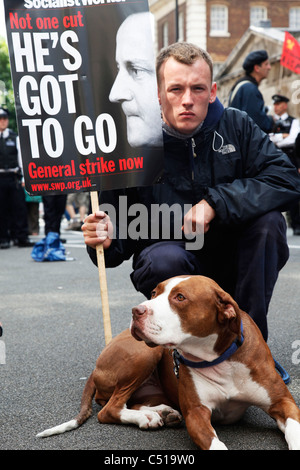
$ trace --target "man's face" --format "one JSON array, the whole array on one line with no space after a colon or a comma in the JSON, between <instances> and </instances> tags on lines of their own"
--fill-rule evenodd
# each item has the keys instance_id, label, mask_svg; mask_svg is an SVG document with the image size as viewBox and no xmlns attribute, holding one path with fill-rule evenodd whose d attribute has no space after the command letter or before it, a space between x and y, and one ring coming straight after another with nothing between
<instances>
[{"instance_id":1,"label":"man's face","mask_svg":"<svg viewBox=\"0 0 300 470\"><path fill-rule=\"evenodd\" d=\"M200 58L190 65L183 64L171 57L162 64L159 73L159 97L163 118L167 125L183 134L190 134L203 122L207 114L209 103L213 102L216 98L216 84L212 83L209 65L204 60Z\"/></svg>"},{"instance_id":2,"label":"man's face","mask_svg":"<svg viewBox=\"0 0 300 470\"><path fill-rule=\"evenodd\" d=\"M162 131L159 106L157 94L157 86L155 68L154 54L152 49L145 37L149 30L149 40L151 40L151 33L149 19L145 16L141 15L140 20L138 24L132 22L130 17L120 27L117 35L116 60L118 67L118 74L112 87L109 97L111 102L119 102L126 117L127 125L127 138L129 143L132 147L143 146L158 146L162 145Z\"/></svg>"},{"instance_id":3,"label":"man's face","mask_svg":"<svg viewBox=\"0 0 300 470\"><path fill-rule=\"evenodd\" d=\"M259 73L261 80L266 79L271 69L271 66L269 60L267 60L258 65L254 67L256 67L256 71Z\"/></svg>"},{"instance_id":4,"label":"man's face","mask_svg":"<svg viewBox=\"0 0 300 470\"><path fill-rule=\"evenodd\" d=\"M2 132L8 127L8 123L9 121L7 117L0 117L0 132Z\"/></svg>"}]
</instances>

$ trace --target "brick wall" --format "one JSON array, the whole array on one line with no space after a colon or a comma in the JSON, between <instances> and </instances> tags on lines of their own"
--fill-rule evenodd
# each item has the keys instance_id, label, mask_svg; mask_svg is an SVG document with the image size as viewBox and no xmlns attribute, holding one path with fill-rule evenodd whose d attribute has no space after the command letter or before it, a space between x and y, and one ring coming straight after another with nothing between
<instances>
[{"instance_id":1,"label":"brick wall","mask_svg":"<svg viewBox=\"0 0 300 470\"><path fill-rule=\"evenodd\" d=\"M246 31L250 25L250 6L266 6L268 13L268 17L273 27L289 27L289 8L300 6L300 2L287 0L266 0L262 1L258 0L207 0L207 49L211 54L214 60L218 62L223 62ZM210 11L212 5L223 5L228 7L228 27L229 37L214 37L210 36Z\"/></svg>"}]
</instances>

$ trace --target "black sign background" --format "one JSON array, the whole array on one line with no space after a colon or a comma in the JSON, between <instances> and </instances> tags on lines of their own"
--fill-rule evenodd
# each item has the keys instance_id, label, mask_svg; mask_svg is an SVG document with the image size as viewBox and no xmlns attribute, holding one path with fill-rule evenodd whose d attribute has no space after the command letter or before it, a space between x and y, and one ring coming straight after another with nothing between
<instances>
[{"instance_id":1,"label":"black sign background","mask_svg":"<svg viewBox=\"0 0 300 470\"><path fill-rule=\"evenodd\" d=\"M22 157L26 190L31 194L56 194L85 191L104 190L154 184L162 173L163 147L131 147L127 142L126 120L119 103L111 103L108 97L117 73L115 58L117 29L130 14L148 11L148 1L141 0L131 3L126 0L115 3L101 3L84 6L45 8L25 8L26 0L5 0L6 24ZM82 152L77 140L78 136L82 146L90 148L86 139L93 143L96 150L87 154ZM112 138L111 129L115 129L116 144L111 146ZM145 37L149 47L153 49L152 37ZM78 124L82 118L85 124ZM86 123L92 127L87 130Z\"/></svg>"}]
</instances>

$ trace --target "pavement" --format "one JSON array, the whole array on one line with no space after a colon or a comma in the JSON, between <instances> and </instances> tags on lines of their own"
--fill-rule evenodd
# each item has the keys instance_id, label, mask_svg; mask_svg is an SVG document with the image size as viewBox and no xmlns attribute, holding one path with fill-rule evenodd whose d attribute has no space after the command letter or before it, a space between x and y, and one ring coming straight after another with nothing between
<instances>
[{"instance_id":1,"label":"pavement","mask_svg":"<svg viewBox=\"0 0 300 470\"><path fill-rule=\"evenodd\" d=\"M65 434L44 439L34 437L38 432L71 419L78 413L84 383L94 367L96 359L105 345L98 272L87 255L81 232L67 232L65 220L62 225L62 237L67 239L65 245L70 261L38 263L31 259L31 248L14 247L0 251L0 321L5 332L0 340L0 450L98 450L104 463L109 464L124 455L130 457L141 451L152 457L151 464L180 463L169 459L174 453L178 456L186 455L193 459L199 455L184 426L178 429L163 429L156 431L142 431L133 426L100 425L97 420L98 405L93 404L93 415L81 428ZM269 312L270 346L273 356L287 369L291 376L290 390L300 407L300 327L299 314L300 292L300 237L293 236L289 228L288 237L291 258L281 272L273 296ZM215 427L219 437L231 450L287 450L286 444L283 436L272 419L257 408L251 407L236 425ZM143 296L135 291L130 281L131 264L129 260L118 268L106 270L112 330L113 336L129 326L132 306L143 300ZM43 236L31 238L36 242ZM132 467L134 461L126 461ZM5 345L5 359L2 353ZM120 460L114 464L125 463Z\"/></svg>"}]
</instances>

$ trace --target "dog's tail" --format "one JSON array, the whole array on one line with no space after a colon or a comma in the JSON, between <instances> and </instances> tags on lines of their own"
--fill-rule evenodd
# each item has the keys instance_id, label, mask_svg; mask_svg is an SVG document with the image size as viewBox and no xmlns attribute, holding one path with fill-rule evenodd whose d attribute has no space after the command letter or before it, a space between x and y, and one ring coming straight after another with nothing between
<instances>
[{"instance_id":1,"label":"dog's tail","mask_svg":"<svg viewBox=\"0 0 300 470\"><path fill-rule=\"evenodd\" d=\"M92 403L94 395L96 390L93 379L93 373L91 375L86 383L82 396L81 402L81 406L79 414L73 419L51 428L46 429L42 432L38 433L36 437L48 437L53 435L60 434L73 430L79 427L91 416L92 412Z\"/></svg>"}]
</instances>

